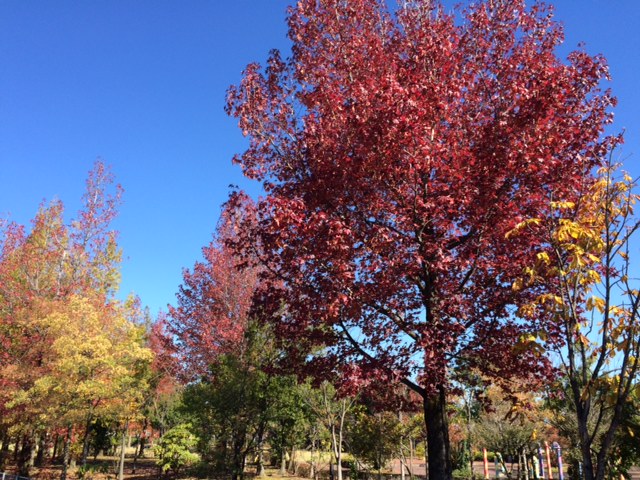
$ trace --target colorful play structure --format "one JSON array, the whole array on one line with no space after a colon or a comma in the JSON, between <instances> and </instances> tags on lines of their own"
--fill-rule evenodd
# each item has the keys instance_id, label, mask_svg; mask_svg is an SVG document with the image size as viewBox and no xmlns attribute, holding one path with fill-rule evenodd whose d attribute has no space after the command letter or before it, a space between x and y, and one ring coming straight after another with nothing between
<instances>
[{"instance_id":1,"label":"colorful play structure","mask_svg":"<svg viewBox=\"0 0 640 480\"><path fill-rule=\"evenodd\" d=\"M562 453L560 445L555 441L551 446L546 442L544 442L544 448L540 443L535 451L529 452L525 449L519 454L518 465L517 478L527 480L564 480L564 476L562 458ZM507 467L500 453L494 453L495 471L495 478L513 478L508 473ZM490 479L489 470L489 462L486 448L483 449L484 471L484 480ZM552 457L556 460L555 465L555 469L552 463ZM558 476L554 476L554 470L557 475Z\"/></svg>"}]
</instances>

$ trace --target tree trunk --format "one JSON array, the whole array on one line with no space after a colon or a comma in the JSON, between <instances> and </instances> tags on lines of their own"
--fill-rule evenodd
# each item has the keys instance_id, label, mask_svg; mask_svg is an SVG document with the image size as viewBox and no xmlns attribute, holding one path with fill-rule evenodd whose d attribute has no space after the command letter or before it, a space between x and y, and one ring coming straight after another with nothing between
<instances>
[{"instance_id":1,"label":"tree trunk","mask_svg":"<svg viewBox=\"0 0 640 480\"><path fill-rule=\"evenodd\" d=\"M401 434L399 441L400 462L401 462L400 468L401 470L401 480L405 480L405 471L407 467L406 456L404 452L404 446L403 437ZM398 410L398 420L400 425L402 426L403 420L402 410Z\"/></svg>"},{"instance_id":2,"label":"tree trunk","mask_svg":"<svg viewBox=\"0 0 640 480\"><path fill-rule=\"evenodd\" d=\"M446 410L446 394L444 387L440 386L435 394L425 396L424 401L424 412L427 434L428 478L435 480L452 480L452 468L450 456L450 447L448 427L448 420Z\"/></svg>"},{"instance_id":3,"label":"tree trunk","mask_svg":"<svg viewBox=\"0 0 640 480\"><path fill-rule=\"evenodd\" d=\"M34 441L33 437L31 433L23 435L19 453L17 460L18 475L28 477L30 468L33 466L34 454L33 456L34 448Z\"/></svg>"},{"instance_id":4,"label":"tree trunk","mask_svg":"<svg viewBox=\"0 0 640 480\"><path fill-rule=\"evenodd\" d=\"M409 471L410 479L413 480L414 475L413 472L414 471L413 466L413 460L415 452L414 442L413 438L409 438L410 455L409 460Z\"/></svg>"},{"instance_id":5,"label":"tree trunk","mask_svg":"<svg viewBox=\"0 0 640 480\"><path fill-rule=\"evenodd\" d=\"M134 455L132 471L134 475L136 472L137 463L137 459L144 456L144 449L146 441L146 429L148 425L148 420L149 419L145 418L142 426L141 433L139 437L138 446Z\"/></svg>"},{"instance_id":6,"label":"tree trunk","mask_svg":"<svg viewBox=\"0 0 640 480\"><path fill-rule=\"evenodd\" d=\"M59 434L55 432L53 444L53 449L52 458L54 462L56 461L58 452L59 440Z\"/></svg>"},{"instance_id":7,"label":"tree trunk","mask_svg":"<svg viewBox=\"0 0 640 480\"><path fill-rule=\"evenodd\" d=\"M70 448L72 432L72 427L70 424L67 428L66 435L64 440L63 457L63 462L60 480L66 480L67 476L68 466L70 458Z\"/></svg>"},{"instance_id":8,"label":"tree trunk","mask_svg":"<svg viewBox=\"0 0 640 480\"><path fill-rule=\"evenodd\" d=\"M144 457L144 451L146 443L146 438L144 433L140 436L139 440L139 444L133 459L132 473L136 474L137 463L138 459Z\"/></svg>"},{"instance_id":9,"label":"tree trunk","mask_svg":"<svg viewBox=\"0 0 640 480\"><path fill-rule=\"evenodd\" d=\"M48 432L45 432L40 435L38 445L37 454L35 460L35 466L40 467L44 465L47 447Z\"/></svg>"},{"instance_id":10,"label":"tree trunk","mask_svg":"<svg viewBox=\"0 0 640 480\"><path fill-rule=\"evenodd\" d=\"M284 446L284 444L281 449L280 470L280 476L284 476L286 473L286 450Z\"/></svg>"},{"instance_id":11,"label":"tree trunk","mask_svg":"<svg viewBox=\"0 0 640 480\"><path fill-rule=\"evenodd\" d=\"M577 399L575 390L574 393L574 400L576 401L577 409L578 435L580 442L580 447L583 465L583 480L594 480L594 468L592 460L592 455L590 447L588 420L590 408L590 400L588 399L583 401L578 397Z\"/></svg>"},{"instance_id":12,"label":"tree trunk","mask_svg":"<svg viewBox=\"0 0 640 480\"><path fill-rule=\"evenodd\" d=\"M122 435L121 442L121 449L119 462L118 475L118 480L123 480L124 476L124 470L125 452L128 427L129 421L128 423L128 419L125 423Z\"/></svg>"},{"instance_id":13,"label":"tree trunk","mask_svg":"<svg viewBox=\"0 0 640 480\"><path fill-rule=\"evenodd\" d=\"M264 434L266 427L266 422L262 421L260 424L257 435L256 443L257 447L257 454L256 477L265 477L264 458Z\"/></svg>"},{"instance_id":14,"label":"tree trunk","mask_svg":"<svg viewBox=\"0 0 640 480\"><path fill-rule=\"evenodd\" d=\"M29 443L30 441L29 450L29 458L26 466L30 469L35 466L36 462L37 454L37 447L40 443L42 435L34 435L29 437Z\"/></svg>"},{"instance_id":15,"label":"tree trunk","mask_svg":"<svg viewBox=\"0 0 640 480\"><path fill-rule=\"evenodd\" d=\"M244 474L244 469L246 454L245 447L246 431L244 428L237 432L233 440L232 463L232 480L242 479Z\"/></svg>"},{"instance_id":16,"label":"tree trunk","mask_svg":"<svg viewBox=\"0 0 640 480\"><path fill-rule=\"evenodd\" d=\"M88 419L85 426L85 431L83 439L83 447L82 452L81 463L82 467L86 467L87 463L87 459L89 454L90 439L91 427L91 421L92 420Z\"/></svg>"},{"instance_id":17,"label":"tree trunk","mask_svg":"<svg viewBox=\"0 0 640 480\"><path fill-rule=\"evenodd\" d=\"M10 438L6 430L2 433L2 445L0 449L0 469L4 469L5 462L8 456L9 448Z\"/></svg>"},{"instance_id":18,"label":"tree trunk","mask_svg":"<svg viewBox=\"0 0 640 480\"><path fill-rule=\"evenodd\" d=\"M311 452L310 465L309 478L311 479L315 479L316 477L316 460L315 462L316 454L316 446L315 427L314 427L312 440L311 443Z\"/></svg>"},{"instance_id":19,"label":"tree trunk","mask_svg":"<svg viewBox=\"0 0 640 480\"><path fill-rule=\"evenodd\" d=\"M296 447L292 445L291 450L290 457L288 467L288 471L294 475L295 476L297 476Z\"/></svg>"},{"instance_id":20,"label":"tree trunk","mask_svg":"<svg viewBox=\"0 0 640 480\"><path fill-rule=\"evenodd\" d=\"M21 441L20 437L17 437L15 441L13 453L13 459L14 463L18 464L18 457L19 459Z\"/></svg>"},{"instance_id":21,"label":"tree trunk","mask_svg":"<svg viewBox=\"0 0 640 480\"><path fill-rule=\"evenodd\" d=\"M335 426L332 427L332 439L334 451L334 456L336 460L336 480L342 480L342 422L340 422L340 426L337 432Z\"/></svg>"}]
</instances>

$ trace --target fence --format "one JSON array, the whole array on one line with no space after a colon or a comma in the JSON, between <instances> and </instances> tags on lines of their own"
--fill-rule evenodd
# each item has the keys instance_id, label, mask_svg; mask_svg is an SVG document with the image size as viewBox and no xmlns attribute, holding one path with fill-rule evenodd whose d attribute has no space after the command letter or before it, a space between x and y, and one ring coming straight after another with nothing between
<instances>
[{"instance_id":1,"label":"fence","mask_svg":"<svg viewBox=\"0 0 640 480\"><path fill-rule=\"evenodd\" d=\"M0 480L32 480L28 477L25 477L12 474L4 472L0 473Z\"/></svg>"}]
</instances>

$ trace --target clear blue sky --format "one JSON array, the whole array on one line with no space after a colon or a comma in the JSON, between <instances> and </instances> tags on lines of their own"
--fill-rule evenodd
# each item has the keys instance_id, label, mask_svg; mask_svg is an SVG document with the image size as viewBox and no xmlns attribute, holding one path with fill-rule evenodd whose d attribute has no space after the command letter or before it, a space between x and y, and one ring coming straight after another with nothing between
<instances>
[{"instance_id":1,"label":"clear blue sky","mask_svg":"<svg viewBox=\"0 0 640 480\"><path fill-rule=\"evenodd\" d=\"M288 49L284 16L287 0L182 1L158 0L94 0L87 2L68 1L2 0L0 6L0 214L25 224L33 217L42 199L60 198L66 205L69 216L77 210L86 175L97 156L109 164L125 189L124 204L116 224L124 252L122 295L134 291L154 313L174 301L183 267L191 267L200 256L201 247L208 243L231 184L237 184L257 194L258 188L243 180L239 169L231 165L230 158L246 145L234 121L223 113L226 87L239 81L242 68L251 61L263 61L271 48ZM583 40L589 53L603 53L608 58L614 78L610 85L619 100L614 128L627 130L627 142L623 150L630 171L640 173L636 165L640 154L640 28L640 0L555 0L556 17L565 24L566 42L563 54Z\"/></svg>"}]
</instances>

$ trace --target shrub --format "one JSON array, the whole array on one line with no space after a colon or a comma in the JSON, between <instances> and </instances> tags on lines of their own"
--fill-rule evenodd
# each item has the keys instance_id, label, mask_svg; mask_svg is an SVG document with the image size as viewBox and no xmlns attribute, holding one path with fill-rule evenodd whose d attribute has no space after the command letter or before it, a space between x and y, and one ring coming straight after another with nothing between
<instances>
[{"instance_id":1,"label":"shrub","mask_svg":"<svg viewBox=\"0 0 640 480\"><path fill-rule=\"evenodd\" d=\"M190 430L192 425L188 424L181 424L168 431L158 442L154 448L154 452L158 459L158 463L163 472L172 471L177 474L182 467L193 464L199 460L198 455L192 452L197 443L197 438Z\"/></svg>"}]
</instances>

